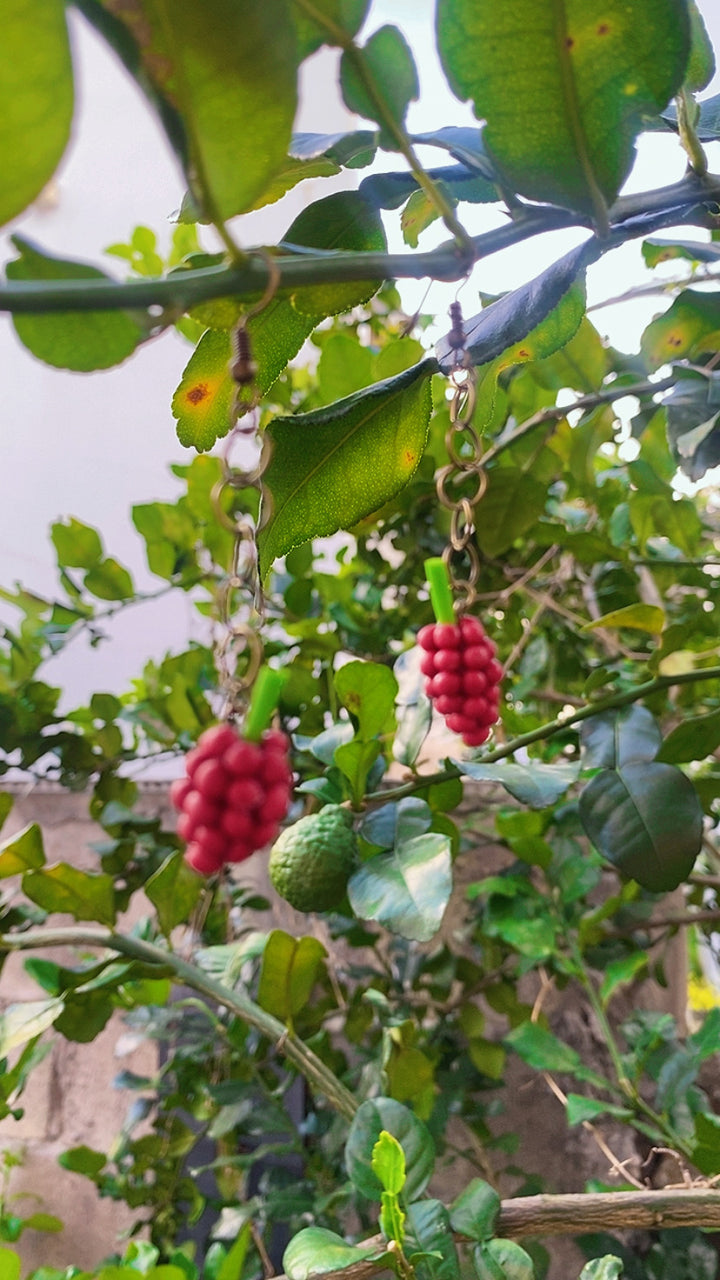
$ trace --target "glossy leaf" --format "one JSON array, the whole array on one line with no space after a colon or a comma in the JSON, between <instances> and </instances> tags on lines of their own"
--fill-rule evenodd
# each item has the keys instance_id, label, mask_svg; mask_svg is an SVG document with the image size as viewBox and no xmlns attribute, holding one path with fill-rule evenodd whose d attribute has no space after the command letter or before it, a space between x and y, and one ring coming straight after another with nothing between
<instances>
[{"instance_id":1,"label":"glossy leaf","mask_svg":"<svg viewBox=\"0 0 720 1280\"><path fill-rule=\"evenodd\" d=\"M63 1006L62 998L57 997L52 999L31 1001L8 1005L0 1014L0 1058L5 1059L13 1050L47 1030L54 1022Z\"/></svg>"},{"instance_id":2,"label":"glossy leaf","mask_svg":"<svg viewBox=\"0 0 720 1280\"><path fill-rule=\"evenodd\" d=\"M507 1239L497 1238L481 1243L474 1252L475 1272L477 1280L535 1280L535 1268L531 1257L517 1242Z\"/></svg>"},{"instance_id":3,"label":"glossy leaf","mask_svg":"<svg viewBox=\"0 0 720 1280\"><path fill-rule=\"evenodd\" d=\"M633 878L652 893L669 892L687 879L700 851L703 825L703 813L697 794L689 780L673 765L654 762L636 761L617 769L603 770L592 779L580 797L580 816L587 835L602 854L622 875Z\"/></svg>"},{"instance_id":4,"label":"glossy leaf","mask_svg":"<svg viewBox=\"0 0 720 1280\"><path fill-rule=\"evenodd\" d=\"M492 1237L495 1233L495 1228L501 1205L500 1197L495 1188L482 1179L474 1178L450 1205L450 1222L453 1230L472 1239L481 1240Z\"/></svg>"},{"instance_id":5,"label":"glossy leaf","mask_svg":"<svg viewBox=\"0 0 720 1280\"><path fill-rule=\"evenodd\" d=\"M642 335L641 348L650 368L655 369L666 363L685 358L692 359L705 352L716 352L720 347L720 292L702 293L698 290L686 289L679 294L665 313L650 323Z\"/></svg>"},{"instance_id":6,"label":"glossy leaf","mask_svg":"<svg viewBox=\"0 0 720 1280\"><path fill-rule=\"evenodd\" d=\"M99 4L82 0L81 8L111 42L159 113L201 212L207 216L231 217L250 209L286 159L297 102L297 48L289 0L274 0L272 7L261 0L246 0L239 6L232 0L207 0L199 7L194 0L144 0L141 23L132 9L114 6L109 17Z\"/></svg>"},{"instance_id":7,"label":"glossy leaf","mask_svg":"<svg viewBox=\"0 0 720 1280\"><path fill-rule=\"evenodd\" d=\"M662 632L665 621L665 611L659 606L642 603L636 603L612 611L586 624L583 629L588 631L600 628L626 628L658 635Z\"/></svg>"},{"instance_id":8,"label":"glossy leaf","mask_svg":"<svg viewBox=\"0 0 720 1280\"><path fill-rule=\"evenodd\" d=\"M122 311L79 311L42 314L16 314L13 323L19 340L38 359L54 367L82 372L111 367L127 359L146 335L134 317ZM10 281L109 280L105 273L87 264L53 257L38 248L25 238L16 235L10 238L21 256L6 263L6 273Z\"/></svg>"},{"instance_id":9,"label":"glossy leaf","mask_svg":"<svg viewBox=\"0 0 720 1280\"><path fill-rule=\"evenodd\" d=\"M677 383L664 399L667 415L667 432L669 444L676 462L691 480L697 481L712 467L720 463L720 377L717 373L676 367Z\"/></svg>"},{"instance_id":10,"label":"glossy leaf","mask_svg":"<svg viewBox=\"0 0 720 1280\"><path fill-rule=\"evenodd\" d=\"M460 1266L447 1209L439 1200L431 1198L414 1201L408 1208L407 1224L409 1236L419 1246L419 1254L412 1253L416 1273L422 1280L460 1280Z\"/></svg>"},{"instance_id":11,"label":"glossy leaf","mask_svg":"<svg viewBox=\"0 0 720 1280\"><path fill-rule=\"evenodd\" d=\"M282 1261L283 1271L289 1280L309 1280L313 1276L340 1270L368 1259L382 1257L383 1250L347 1244L342 1237L327 1229L314 1226L303 1229L294 1236L285 1250Z\"/></svg>"},{"instance_id":12,"label":"glossy leaf","mask_svg":"<svg viewBox=\"0 0 720 1280\"><path fill-rule=\"evenodd\" d=\"M28 870L43 867L45 860L42 832L37 823L31 823L0 844L0 879L20 874Z\"/></svg>"},{"instance_id":13,"label":"glossy leaf","mask_svg":"<svg viewBox=\"0 0 720 1280\"><path fill-rule=\"evenodd\" d=\"M358 191L341 191L313 202L300 213L286 233L285 242L325 250L339 249L357 252L385 252L387 245L384 228L377 212ZM380 279L372 281L353 281L345 283L308 286L296 290L292 296L293 307L304 315L319 317L341 313L368 300L382 284Z\"/></svg>"},{"instance_id":14,"label":"glossy leaf","mask_svg":"<svg viewBox=\"0 0 720 1280\"><path fill-rule=\"evenodd\" d=\"M269 934L263 954L257 1000L261 1007L287 1024L291 1024L293 1019L307 1003L318 976L323 960L327 953L322 944L313 937L294 938L283 930L275 929Z\"/></svg>"},{"instance_id":15,"label":"glossy leaf","mask_svg":"<svg viewBox=\"0 0 720 1280\"><path fill-rule=\"evenodd\" d=\"M720 745L720 709L703 716L684 718L665 738L657 754L657 759L662 762L676 764L703 760L714 753Z\"/></svg>"},{"instance_id":16,"label":"glossy leaf","mask_svg":"<svg viewBox=\"0 0 720 1280\"><path fill-rule=\"evenodd\" d=\"M387 1097L378 1097L362 1103L355 1114L349 1130L345 1151L346 1168L353 1185L368 1199L380 1201L383 1187L372 1167L372 1154L382 1132L387 1131L398 1141L404 1152L406 1175L403 1191L408 1201L416 1200L422 1195L433 1172L435 1153L432 1137L423 1122L403 1104Z\"/></svg>"},{"instance_id":17,"label":"glossy leaf","mask_svg":"<svg viewBox=\"0 0 720 1280\"><path fill-rule=\"evenodd\" d=\"M396 803L390 803L369 811L364 817L358 831L364 840L383 849L388 849L427 832L432 822L432 811L426 802L416 797L407 797Z\"/></svg>"},{"instance_id":18,"label":"glossy leaf","mask_svg":"<svg viewBox=\"0 0 720 1280\"><path fill-rule=\"evenodd\" d=\"M317 411L271 422L266 431L271 445L270 461L263 478L263 500L258 542L262 575L266 574L274 560L313 537L327 535L352 526L381 507L405 485L415 471L424 449L430 412L430 378L436 367L430 359L406 372Z\"/></svg>"},{"instance_id":19,"label":"glossy leaf","mask_svg":"<svg viewBox=\"0 0 720 1280\"><path fill-rule=\"evenodd\" d=\"M22 883L24 892L34 902L50 913L70 914L76 920L93 921L110 926L115 924L115 903L113 878L103 873L89 873L62 862L37 870L30 870L24 874Z\"/></svg>"},{"instance_id":20,"label":"glossy leaf","mask_svg":"<svg viewBox=\"0 0 720 1280\"><path fill-rule=\"evenodd\" d=\"M547 357L570 340L578 329L585 312L583 270L601 254L597 242L590 240L562 257L534 279L493 302L480 313L465 322L466 345L473 363L480 366L503 356L500 369L516 363ZM453 353L447 336L437 344L436 353L442 368L447 372L452 367Z\"/></svg>"},{"instance_id":21,"label":"glossy leaf","mask_svg":"<svg viewBox=\"0 0 720 1280\"><path fill-rule=\"evenodd\" d=\"M547 201L593 214L603 223L603 205L613 203L633 163L635 138L648 114L659 114L682 83L689 54L690 36L687 10L682 0L644 0L630 8L621 0L609 0L600 13L593 0L580 0L570 9L557 0L540 7L532 0L499 8L485 0L440 0L438 7L438 46L450 86L461 100L472 99L476 115L486 120L484 136L488 150L510 188L534 200Z\"/></svg>"},{"instance_id":22,"label":"glossy leaf","mask_svg":"<svg viewBox=\"0 0 720 1280\"><path fill-rule=\"evenodd\" d=\"M348 885L348 894L354 913L363 919L376 921L399 936L418 941L429 941L438 932L452 889L451 860L451 846L449 838L438 833L428 833L416 837L395 848L392 852L379 854L366 861L352 876Z\"/></svg>"},{"instance_id":23,"label":"glossy leaf","mask_svg":"<svg viewBox=\"0 0 720 1280\"><path fill-rule=\"evenodd\" d=\"M335 689L339 699L350 713L357 725L357 735L363 740L369 740L379 735L391 734L395 727L395 701L398 691L398 685L392 671L378 663L355 661L343 665L334 676Z\"/></svg>"},{"instance_id":24,"label":"glossy leaf","mask_svg":"<svg viewBox=\"0 0 720 1280\"><path fill-rule=\"evenodd\" d=\"M167 857L164 861L145 883L144 891L156 910L159 925L164 935L169 938L173 929L190 918L191 913L202 892L202 880L186 865L182 851L176 851Z\"/></svg>"},{"instance_id":25,"label":"glossy leaf","mask_svg":"<svg viewBox=\"0 0 720 1280\"><path fill-rule=\"evenodd\" d=\"M3 55L0 70L0 168L3 178L0 194L0 224L4 224L21 212L39 195L52 176L68 143L73 113L73 85L72 66L64 8L60 0L10 0L3 13Z\"/></svg>"},{"instance_id":26,"label":"glossy leaf","mask_svg":"<svg viewBox=\"0 0 720 1280\"><path fill-rule=\"evenodd\" d=\"M391 151L400 149L396 132L392 125L403 127L409 103L417 99L419 90L417 75L412 53L401 31L396 26L386 25L376 31L359 52L344 52L341 60L340 77L344 101L349 110L380 124L380 144Z\"/></svg>"},{"instance_id":27,"label":"glossy leaf","mask_svg":"<svg viewBox=\"0 0 720 1280\"><path fill-rule=\"evenodd\" d=\"M654 760L662 742L660 729L651 713L643 707L636 704L619 710L601 713L583 722L580 729L583 769L609 769L621 767L632 762Z\"/></svg>"},{"instance_id":28,"label":"glossy leaf","mask_svg":"<svg viewBox=\"0 0 720 1280\"><path fill-rule=\"evenodd\" d=\"M533 809L542 809L557 803L578 776L578 767L568 763L550 765L535 761L525 765L514 763L486 764L463 760L454 760L453 764L465 775L479 781L486 781L500 784L519 802Z\"/></svg>"}]
</instances>

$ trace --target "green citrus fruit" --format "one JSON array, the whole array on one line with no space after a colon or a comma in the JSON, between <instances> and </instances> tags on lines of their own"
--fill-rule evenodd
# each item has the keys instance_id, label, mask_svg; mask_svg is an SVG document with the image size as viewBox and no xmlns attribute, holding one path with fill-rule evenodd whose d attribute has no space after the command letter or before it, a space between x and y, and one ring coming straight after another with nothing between
<instances>
[{"instance_id":1,"label":"green citrus fruit","mask_svg":"<svg viewBox=\"0 0 720 1280\"><path fill-rule=\"evenodd\" d=\"M283 831L271 850L269 865L270 879L277 892L296 909L305 912L330 910L340 905L344 897L348 880L355 866L357 847L356 837L352 829L352 815L341 806L327 805L320 812L305 817Z\"/></svg>"}]
</instances>

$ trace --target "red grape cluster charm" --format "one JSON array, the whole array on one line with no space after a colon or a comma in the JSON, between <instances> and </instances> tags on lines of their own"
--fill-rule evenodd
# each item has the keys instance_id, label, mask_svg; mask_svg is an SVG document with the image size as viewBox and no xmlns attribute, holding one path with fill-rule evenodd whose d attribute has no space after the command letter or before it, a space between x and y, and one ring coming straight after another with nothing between
<instances>
[{"instance_id":1,"label":"red grape cluster charm","mask_svg":"<svg viewBox=\"0 0 720 1280\"><path fill-rule=\"evenodd\" d=\"M186 776L173 782L170 799L180 814L177 826L178 836L187 843L185 858L189 865L202 875L212 875L227 863L240 863L275 840L290 803L292 787L292 772L288 758L288 739L278 730L266 730L256 742L241 737L229 723L223 723L206 730L185 759Z\"/></svg>"},{"instance_id":2,"label":"red grape cluster charm","mask_svg":"<svg viewBox=\"0 0 720 1280\"><path fill-rule=\"evenodd\" d=\"M472 616L463 616L456 624L438 623L423 627L417 637L422 651L421 670L425 678L425 691L451 731L460 735L466 747L478 747L488 739L492 725L497 722L500 697L499 687L503 671L495 656L495 644L487 637L480 621Z\"/></svg>"}]
</instances>

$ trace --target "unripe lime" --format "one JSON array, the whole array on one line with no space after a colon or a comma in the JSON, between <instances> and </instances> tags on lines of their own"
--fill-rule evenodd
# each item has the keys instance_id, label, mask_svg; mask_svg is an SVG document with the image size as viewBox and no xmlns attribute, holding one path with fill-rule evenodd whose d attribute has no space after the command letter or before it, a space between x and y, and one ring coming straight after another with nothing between
<instances>
[{"instance_id":1,"label":"unripe lime","mask_svg":"<svg viewBox=\"0 0 720 1280\"><path fill-rule=\"evenodd\" d=\"M352 827L352 815L341 806L327 805L319 812L305 817L283 830L271 851L269 865L270 879L277 892L296 909L305 912L330 910L340 905L345 895L347 884L356 862L357 842Z\"/></svg>"}]
</instances>

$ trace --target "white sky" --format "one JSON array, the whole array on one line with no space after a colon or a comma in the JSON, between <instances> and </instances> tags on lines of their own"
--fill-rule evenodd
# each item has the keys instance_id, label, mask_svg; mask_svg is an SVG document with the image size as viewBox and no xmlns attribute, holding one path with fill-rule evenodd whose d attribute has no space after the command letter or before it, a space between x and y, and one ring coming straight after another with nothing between
<instances>
[{"instance_id":1,"label":"white sky","mask_svg":"<svg viewBox=\"0 0 720 1280\"><path fill-rule=\"evenodd\" d=\"M102 529L108 550L128 565L142 589L158 586L145 567L143 544L130 526L131 503L176 497L178 488L166 467L189 456L176 441L169 403L191 349L172 334L141 350L123 367L83 376L54 370L32 359L18 343L7 315L0 317L0 371L3 381L3 464L0 470L0 585L20 578L28 587L51 594L55 586L55 561L46 530L53 520L71 514ZM131 81L96 37L77 23L79 103L74 139L55 183L56 202L40 202L11 227L56 253L100 263L104 246L126 239L137 222L152 226L166 243L171 213L180 206L184 186L157 126ZM48 668L46 678L66 685L66 707L97 689L123 690L146 656L160 657L168 648L179 648L201 625L184 600L132 610L114 626L114 642L90 651L79 643ZM473 124L470 107L453 98L427 44L434 5L428 0L375 0L368 31L392 20L403 28L418 58L422 100L411 108L410 128L418 133L449 124ZM517 246L482 263L461 295L466 316L477 310L476 293L506 291L536 274L585 234L561 231L528 245ZM331 107L333 65L328 55L312 61L306 79L299 129L328 132L354 126L341 104ZM643 138L633 189L650 188L680 179L684 169L683 154L671 135ZM321 182L301 185L284 203L247 218L241 232L244 243L270 242L281 234L303 204L332 189ZM611 254L589 276L589 299L596 302L650 277L642 264L638 244ZM640 332L661 304L653 298L594 314L594 322L621 348L637 350ZM438 333L447 330L446 310L457 289L434 284L424 309L439 312ZM503 221L499 214L466 204L462 212L473 234ZM720 48L720 0L699 0L716 48ZM425 285L407 284L402 289L409 311L419 304ZM401 248L397 213L387 219L393 247ZM420 242L423 249L446 237L441 228L432 228ZM720 144L712 145L710 161L716 172L720 164ZM446 163L442 151L426 152L428 164ZM380 168L402 167L389 155L382 155ZM681 234L697 238L703 234L686 228ZM707 92L719 92L720 76Z\"/></svg>"}]
</instances>

